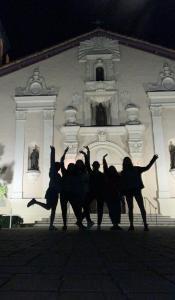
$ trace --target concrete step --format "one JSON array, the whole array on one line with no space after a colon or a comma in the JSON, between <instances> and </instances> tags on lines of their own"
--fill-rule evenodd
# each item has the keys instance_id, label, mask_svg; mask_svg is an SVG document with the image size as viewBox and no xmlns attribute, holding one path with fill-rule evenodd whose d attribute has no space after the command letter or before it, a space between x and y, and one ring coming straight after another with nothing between
<instances>
[{"instance_id":1,"label":"concrete step","mask_svg":"<svg viewBox=\"0 0 175 300\"><path fill-rule=\"evenodd\" d=\"M160 226L175 226L175 219L168 216L156 215L149 215L148 213L147 218L148 224L151 226L159 225ZM42 226L40 227L48 226L49 224L49 218L43 218L40 220L35 222L34 226L38 227ZM137 225L141 225L143 224L141 216L142 215L136 214L134 216L134 223L137 227ZM111 222L109 216L106 214L104 214L103 219L102 225L107 226L111 226ZM121 225L125 225L128 226L129 224L128 216L126 214L122 214L121 217ZM74 226L76 222L76 219L74 215L72 214L70 214L67 219L69 225L73 225ZM62 226L63 222L62 221L62 216L60 215L56 215L55 221L54 224L60 226L58 225ZM97 215L95 214L91 214L91 218L96 224L97 222Z\"/></svg>"}]
</instances>

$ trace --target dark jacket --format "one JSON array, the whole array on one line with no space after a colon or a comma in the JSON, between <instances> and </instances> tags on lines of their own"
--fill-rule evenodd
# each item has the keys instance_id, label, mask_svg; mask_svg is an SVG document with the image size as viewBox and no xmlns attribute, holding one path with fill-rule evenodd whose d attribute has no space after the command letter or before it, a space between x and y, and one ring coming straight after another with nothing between
<instances>
[{"instance_id":1,"label":"dark jacket","mask_svg":"<svg viewBox=\"0 0 175 300\"><path fill-rule=\"evenodd\" d=\"M143 167L137 166L132 166L127 169L122 171L121 174L121 179L122 191L123 193L135 190L139 190L144 188L144 186L141 175L142 175L142 173L150 169L151 167L154 163L156 159L154 156L147 166Z\"/></svg>"}]
</instances>

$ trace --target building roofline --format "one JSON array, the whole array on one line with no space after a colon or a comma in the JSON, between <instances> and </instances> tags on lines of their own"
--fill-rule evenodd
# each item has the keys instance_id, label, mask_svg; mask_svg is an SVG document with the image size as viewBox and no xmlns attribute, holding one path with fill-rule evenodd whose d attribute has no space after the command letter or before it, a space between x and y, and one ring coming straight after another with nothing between
<instances>
[{"instance_id":1,"label":"building roofline","mask_svg":"<svg viewBox=\"0 0 175 300\"><path fill-rule=\"evenodd\" d=\"M120 44L131 47L136 49L141 50L167 58L171 59L175 59L175 50L166 48L140 40L122 35L114 32L109 31L99 28L63 42L49 48L43 50L34 54L30 55L0 67L0 77L16 71L20 69L31 65L41 61L47 59L74 47L79 46L79 43L84 40L96 36L104 36L108 37L112 39L117 39Z\"/></svg>"}]
</instances>

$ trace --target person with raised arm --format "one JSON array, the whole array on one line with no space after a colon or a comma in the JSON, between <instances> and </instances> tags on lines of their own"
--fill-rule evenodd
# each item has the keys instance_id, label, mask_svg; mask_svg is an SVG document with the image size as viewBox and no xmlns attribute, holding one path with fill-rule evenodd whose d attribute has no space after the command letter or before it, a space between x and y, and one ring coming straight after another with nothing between
<instances>
[{"instance_id":1,"label":"person with raised arm","mask_svg":"<svg viewBox=\"0 0 175 300\"><path fill-rule=\"evenodd\" d=\"M90 206L93 201L96 200L97 204L97 225L99 230L102 222L103 214L103 210L105 198L105 181L104 174L99 170L100 168L100 164L98 161L94 161L91 169L90 162L90 151L88 146L83 147L87 150L87 154L83 151L79 151L84 155L85 159L85 164L90 176L89 183L89 192L87 196L85 204L86 210L90 210ZM83 218L85 216L84 212L83 214Z\"/></svg>"},{"instance_id":2,"label":"person with raised arm","mask_svg":"<svg viewBox=\"0 0 175 300\"><path fill-rule=\"evenodd\" d=\"M62 184L62 188L60 198L61 207L62 211L63 223L63 230L67 230L67 207L68 201L72 207L74 213L76 217L76 222L77 226L81 229L86 229L86 228L82 223L82 201L81 203L83 185L82 184L80 175L79 177L79 172L75 163L69 163L66 170L64 163L65 157L69 148L68 146L65 150L63 155L61 159Z\"/></svg>"},{"instance_id":3,"label":"person with raised arm","mask_svg":"<svg viewBox=\"0 0 175 300\"><path fill-rule=\"evenodd\" d=\"M87 200L89 193L89 174L86 167L85 163L80 159L79 158L76 162L75 167L76 167L77 175L79 179L79 189L78 187L79 193L79 201L81 208L82 211L83 209L82 218L83 221L83 218L86 218L87 223L87 227L88 229L92 227L94 224L94 223L91 219L90 215L89 206L87 206ZM80 153L82 153L81 150Z\"/></svg>"},{"instance_id":4,"label":"person with raised arm","mask_svg":"<svg viewBox=\"0 0 175 300\"><path fill-rule=\"evenodd\" d=\"M50 168L49 175L50 179L49 186L47 190L45 195L46 203L41 203L43 202L38 201L34 198L32 198L32 200L28 202L27 207L29 207L35 204L40 206L44 208L44 209L51 210L49 231L50 230L56 230L56 228L53 224L54 222L56 209L58 201L58 197L61 190L61 175L58 173L61 167L60 162L55 162L55 150L54 146L50 146L51 151L50 158Z\"/></svg>"},{"instance_id":5,"label":"person with raised arm","mask_svg":"<svg viewBox=\"0 0 175 300\"><path fill-rule=\"evenodd\" d=\"M144 188L143 182L141 177L142 173L148 171L158 158L158 155L154 155L153 157L147 166L143 167L138 166L134 166L131 159L129 157L125 157L123 160L123 169L121 173L122 185L123 186L122 191L125 196L128 207L129 213L129 218L130 224L129 231L133 231L134 230L133 219L133 199L134 197L139 207L142 217L144 226L144 230L147 231L149 230L146 217L146 213L144 205L142 193L142 189Z\"/></svg>"},{"instance_id":6,"label":"person with raised arm","mask_svg":"<svg viewBox=\"0 0 175 300\"><path fill-rule=\"evenodd\" d=\"M123 229L119 226L121 217L121 204L122 198L120 189L121 183L120 176L115 167L113 166L108 166L106 159L107 154L106 153L103 157L103 168L106 181L106 200L109 212L109 216L113 225L110 230L119 230Z\"/></svg>"}]
</instances>

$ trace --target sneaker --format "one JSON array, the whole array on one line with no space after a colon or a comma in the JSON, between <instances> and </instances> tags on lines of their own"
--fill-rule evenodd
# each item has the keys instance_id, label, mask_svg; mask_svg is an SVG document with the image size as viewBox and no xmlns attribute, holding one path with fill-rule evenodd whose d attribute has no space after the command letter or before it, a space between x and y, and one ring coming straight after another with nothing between
<instances>
[{"instance_id":1,"label":"sneaker","mask_svg":"<svg viewBox=\"0 0 175 300\"><path fill-rule=\"evenodd\" d=\"M89 221L87 224L87 228L90 229L95 223L93 221Z\"/></svg>"},{"instance_id":2,"label":"sneaker","mask_svg":"<svg viewBox=\"0 0 175 300\"><path fill-rule=\"evenodd\" d=\"M144 227L144 231L149 231L148 225L147 223Z\"/></svg>"},{"instance_id":3,"label":"sneaker","mask_svg":"<svg viewBox=\"0 0 175 300\"><path fill-rule=\"evenodd\" d=\"M77 224L80 230L86 230L88 228L82 224Z\"/></svg>"},{"instance_id":4,"label":"sneaker","mask_svg":"<svg viewBox=\"0 0 175 300\"><path fill-rule=\"evenodd\" d=\"M118 225L114 225L109 229L112 230L122 230L122 228Z\"/></svg>"},{"instance_id":5,"label":"sneaker","mask_svg":"<svg viewBox=\"0 0 175 300\"><path fill-rule=\"evenodd\" d=\"M62 231L67 231L67 226L65 224L62 228Z\"/></svg>"},{"instance_id":6,"label":"sneaker","mask_svg":"<svg viewBox=\"0 0 175 300\"><path fill-rule=\"evenodd\" d=\"M56 231L58 229L54 226L53 225L49 226L49 231Z\"/></svg>"},{"instance_id":7,"label":"sneaker","mask_svg":"<svg viewBox=\"0 0 175 300\"><path fill-rule=\"evenodd\" d=\"M27 207L29 207L35 204L36 203L36 199L35 198L31 198L33 199L29 201L27 205Z\"/></svg>"},{"instance_id":8,"label":"sneaker","mask_svg":"<svg viewBox=\"0 0 175 300\"><path fill-rule=\"evenodd\" d=\"M133 225L131 225L128 229L128 231L134 231L135 229Z\"/></svg>"}]
</instances>

